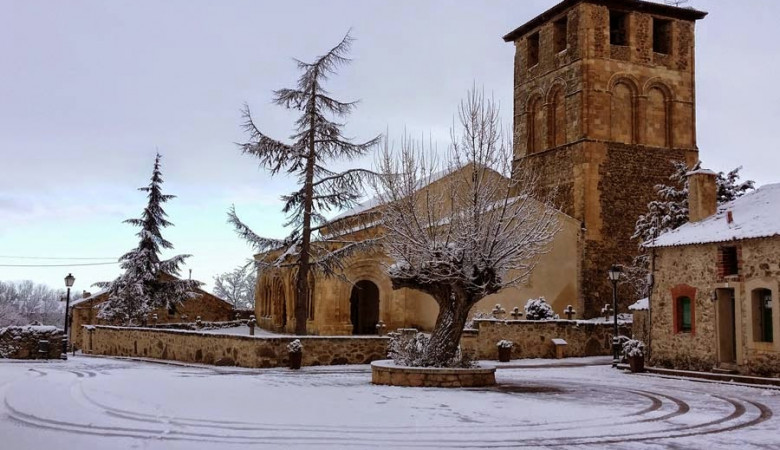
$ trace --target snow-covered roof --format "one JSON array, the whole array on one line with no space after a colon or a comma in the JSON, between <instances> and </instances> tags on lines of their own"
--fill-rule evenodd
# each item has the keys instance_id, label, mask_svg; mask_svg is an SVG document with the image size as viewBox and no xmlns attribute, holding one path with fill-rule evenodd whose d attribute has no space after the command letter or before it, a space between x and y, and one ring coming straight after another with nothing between
<instances>
[{"instance_id":1,"label":"snow-covered roof","mask_svg":"<svg viewBox=\"0 0 780 450\"><path fill-rule=\"evenodd\" d=\"M654 240L646 243L645 247L665 247L722 242L745 239L770 237L780 235L780 182L763 186L758 189L735 200L720 206L717 213L699 222L688 223L674 230L664 233ZM730 212L733 221L729 223L728 217Z\"/></svg>"},{"instance_id":2,"label":"snow-covered roof","mask_svg":"<svg viewBox=\"0 0 780 450\"><path fill-rule=\"evenodd\" d=\"M74 301L70 303L70 306L73 307L85 302L93 300L108 291L104 289L95 293L83 298Z\"/></svg>"},{"instance_id":3,"label":"snow-covered roof","mask_svg":"<svg viewBox=\"0 0 780 450\"><path fill-rule=\"evenodd\" d=\"M649 310L649 298L643 298L628 307L629 310L636 311L645 310Z\"/></svg>"},{"instance_id":4,"label":"snow-covered roof","mask_svg":"<svg viewBox=\"0 0 780 450\"><path fill-rule=\"evenodd\" d=\"M331 219L329 220L332 222L348 217L354 216L363 213L380 205L382 200L378 197L372 197L350 209L339 214ZM454 172L448 168L425 176L417 181L418 189L434 183L435 182Z\"/></svg>"}]
</instances>

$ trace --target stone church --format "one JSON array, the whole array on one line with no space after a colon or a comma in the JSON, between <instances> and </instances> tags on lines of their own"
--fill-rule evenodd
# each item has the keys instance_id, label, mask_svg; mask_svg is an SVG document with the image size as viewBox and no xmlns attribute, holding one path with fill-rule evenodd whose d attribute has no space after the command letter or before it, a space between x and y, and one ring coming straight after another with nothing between
<instances>
[{"instance_id":1,"label":"stone church","mask_svg":"<svg viewBox=\"0 0 780 450\"><path fill-rule=\"evenodd\" d=\"M488 312L499 302L508 313L515 305L521 309L529 298L544 296L560 315L571 304L580 318L596 316L605 303L611 302L611 288L606 271L613 263L630 264L639 244L631 238L636 220L655 196L654 185L666 182L672 171L672 161L684 161L691 166L698 161L695 122L694 22L705 17L706 12L637 0L565 0L502 37L515 46L514 75L514 157L541 175L542 189L556 189L560 228L549 252L541 257L527 285L509 288L480 302L474 310ZM377 252L348 260L344 273L352 284L335 279L314 279L309 300L308 332L316 334L376 334L378 325L393 329L401 327L433 328L438 305L424 294L404 289L394 291L384 270L385 256ZM267 270L259 274L256 295L256 314L260 325L269 330L293 331L294 278L289 270ZM356 236L382 232L375 213L380 206L369 202L333 219L342 222L355 221L349 228ZM627 285L620 291L621 311L634 300Z\"/></svg>"}]
</instances>

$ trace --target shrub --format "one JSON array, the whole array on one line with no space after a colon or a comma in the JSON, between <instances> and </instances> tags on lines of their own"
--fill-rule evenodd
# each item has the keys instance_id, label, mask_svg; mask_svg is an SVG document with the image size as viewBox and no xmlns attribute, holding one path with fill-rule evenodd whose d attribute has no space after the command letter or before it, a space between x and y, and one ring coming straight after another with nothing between
<instances>
[{"instance_id":1,"label":"shrub","mask_svg":"<svg viewBox=\"0 0 780 450\"><path fill-rule=\"evenodd\" d=\"M396 365L412 367L423 367L426 354L426 349L429 343L429 338L425 333L405 334L393 332L387 334L390 339L388 346L388 357L394 361ZM456 367L469 368L475 365L470 356L462 352L459 346L454 357L437 367Z\"/></svg>"},{"instance_id":2,"label":"shrub","mask_svg":"<svg viewBox=\"0 0 780 450\"><path fill-rule=\"evenodd\" d=\"M302 352L303 347L301 342L299 339L295 339L287 345L287 349L289 353L298 353Z\"/></svg>"},{"instance_id":3,"label":"shrub","mask_svg":"<svg viewBox=\"0 0 780 450\"><path fill-rule=\"evenodd\" d=\"M529 299L525 306L525 316L527 320L550 320L559 318L558 314L555 314L552 308L546 301L544 297L540 297L536 299Z\"/></svg>"},{"instance_id":4,"label":"shrub","mask_svg":"<svg viewBox=\"0 0 780 450\"><path fill-rule=\"evenodd\" d=\"M645 345L642 341L634 339L627 339L622 345L622 350L624 355L629 358L634 357L645 357Z\"/></svg>"},{"instance_id":5,"label":"shrub","mask_svg":"<svg viewBox=\"0 0 780 450\"><path fill-rule=\"evenodd\" d=\"M497 347L500 348L512 348L514 344L513 343L512 341L508 340L500 340L499 342L498 340Z\"/></svg>"}]
</instances>

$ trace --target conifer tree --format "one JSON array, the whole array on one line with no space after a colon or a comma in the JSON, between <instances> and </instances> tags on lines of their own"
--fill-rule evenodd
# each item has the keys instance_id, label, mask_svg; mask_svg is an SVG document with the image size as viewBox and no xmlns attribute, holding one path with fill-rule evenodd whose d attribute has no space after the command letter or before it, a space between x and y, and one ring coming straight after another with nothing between
<instances>
[{"instance_id":1,"label":"conifer tree","mask_svg":"<svg viewBox=\"0 0 780 450\"><path fill-rule=\"evenodd\" d=\"M135 325L144 323L149 313L158 308L173 308L185 299L195 296L195 290L201 283L191 280L178 279L179 266L191 255L178 255L166 260L160 260L161 249L173 249L173 245L162 237L161 229L174 225L166 219L167 215L163 209L162 204L174 198L174 195L163 194L161 188L163 181L160 165L161 154L157 153L150 185L138 189L147 193L148 203L140 218L127 219L123 222L141 228L137 234L139 241L138 246L119 258L120 266L125 272L112 282L99 282L94 285L107 290L108 300L102 305L99 317L115 322Z\"/></svg>"},{"instance_id":2,"label":"conifer tree","mask_svg":"<svg viewBox=\"0 0 780 450\"><path fill-rule=\"evenodd\" d=\"M634 258L632 265L627 268L627 275L630 282L634 285L638 298L649 296L649 281L648 276L650 268L648 253L644 249L643 244L654 239L661 234L678 228L689 222L688 196L689 198L688 172L701 169L701 160L690 169L684 161L673 161L674 170L669 178L670 184L656 184L655 188L659 199L649 202L647 213L640 215L635 225L635 231L631 238L639 240L640 253ZM740 181L740 166L727 173L719 172L716 179L716 192L717 203L719 207L742 196L754 188L754 180Z\"/></svg>"},{"instance_id":3,"label":"conifer tree","mask_svg":"<svg viewBox=\"0 0 780 450\"><path fill-rule=\"evenodd\" d=\"M318 233L324 226L329 226L323 214L330 211L352 207L363 195L363 183L369 172L362 169L352 169L340 172L328 169L325 164L332 159L353 159L366 154L379 140L379 136L362 143L354 143L343 135L343 124L328 117L345 118L355 107L357 102L342 102L331 97L322 85L337 69L351 61L346 56L353 40L348 33L340 43L311 63L295 60L301 72L296 87L274 90L274 103L289 109L300 111L300 117L296 121L296 131L290 138L292 143L288 144L271 138L262 133L253 121L248 106L243 109L244 129L249 135L249 141L240 145L243 153L255 156L262 167L274 175L284 172L296 176L300 187L295 191L282 197L284 203L283 212L288 214L287 226L292 228L286 239L272 239L259 236L239 219L233 207L227 214L237 233L251 244L259 253L279 249L282 257L269 261L257 261L260 266L286 267L296 271L295 312L295 334L306 334L307 305L312 272L317 271L331 276L343 257L362 246L361 242L329 242Z\"/></svg>"}]
</instances>

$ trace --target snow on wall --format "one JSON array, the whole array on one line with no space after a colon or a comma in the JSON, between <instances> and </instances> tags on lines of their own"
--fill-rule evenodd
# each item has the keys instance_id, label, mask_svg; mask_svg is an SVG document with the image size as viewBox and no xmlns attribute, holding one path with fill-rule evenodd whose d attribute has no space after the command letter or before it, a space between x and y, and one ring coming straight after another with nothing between
<instances>
[{"instance_id":1,"label":"snow on wall","mask_svg":"<svg viewBox=\"0 0 780 450\"><path fill-rule=\"evenodd\" d=\"M688 223L674 230L663 234L653 241L645 244L646 247L664 247L710 243L755 238L771 237L780 235L780 183L764 185L756 190L733 201L720 206L716 214L698 222ZM733 219L729 223L729 215Z\"/></svg>"},{"instance_id":2,"label":"snow on wall","mask_svg":"<svg viewBox=\"0 0 780 450\"><path fill-rule=\"evenodd\" d=\"M474 319L476 330L466 330L461 340L462 347L478 359L498 359L497 342L504 339L511 340L514 344L511 358L555 358L555 349L551 339L564 339L567 343L564 353L566 357L611 355L612 322L598 322L558 320L547 320L539 321L516 320ZM620 335L632 336L632 324L625 322L619 322Z\"/></svg>"},{"instance_id":3,"label":"snow on wall","mask_svg":"<svg viewBox=\"0 0 780 450\"><path fill-rule=\"evenodd\" d=\"M335 336L283 336L277 337L228 335L186 330L160 330L148 328L95 326L83 333L83 348L85 353L113 356L142 357L197 363L246 367L282 367L288 364L287 344L299 338L303 346L303 366L322 365L363 364L380 359L386 359L388 338L375 336L369 337Z\"/></svg>"}]
</instances>

